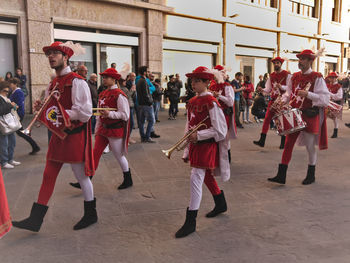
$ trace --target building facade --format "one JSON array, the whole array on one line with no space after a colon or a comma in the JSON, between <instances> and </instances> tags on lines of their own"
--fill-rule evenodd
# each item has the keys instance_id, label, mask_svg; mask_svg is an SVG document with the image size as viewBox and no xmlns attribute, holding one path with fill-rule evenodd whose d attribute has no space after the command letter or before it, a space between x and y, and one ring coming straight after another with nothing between
<instances>
[{"instance_id":1,"label":"building facade","mask_svg":"<svg viewBox=\"0 0 350 263\"><path fill-rule=\"evenodd\" d=\"M260 75L271 71L270 59L277 55L290 59L283 66L292 72L297 71L296 53L305 48L317 49L325 46L326 54L314 63L314 69L326 74L330 71L343 72L349 70L350 44L350 31L349 0L168 0L131 1L123 0L2 0L0 7L0 76L4 76L7 71L14 72L16 67L21 67L27 76L30 95L27 99L27 110L30 111L32 101L37 99L50 80L51 69L41 48L55 40L80 42L86 49L86 54L71 59L71 66L75 67L80 64L86 64L90 73L103 71L114 61L119 71L125 62L130 63L134 72L138 66L147 65L154 74L162 76L178 73L184 81L185 73L200 65L211 67L216 64L224 64L231 67L231 76L238 70L250 76L254 84Z\"/></svg>"}]
</instances>

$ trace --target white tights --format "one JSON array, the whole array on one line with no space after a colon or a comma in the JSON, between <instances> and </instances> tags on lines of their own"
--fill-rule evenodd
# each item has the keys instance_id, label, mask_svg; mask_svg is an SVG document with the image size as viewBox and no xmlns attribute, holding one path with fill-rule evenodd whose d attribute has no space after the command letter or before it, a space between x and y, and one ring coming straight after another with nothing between
<instances>
[{"instance_id":1,"label":"white tights","mask_svg":"<svg viewBox=\"0 0 350 263\"><path fill-rule=\"evenodd\" d=\"M334 124L334 128L337 129L338 129L339 124L338 119L339 118L336 118L333 120Z\"/></svg>"},{"instance_id":2,"label":"white tights","mask_svg":"<svg viewBox=\"0 0 350 263\"><path fill-rule=\"evenodd\" d=\"M89 177L85 175L85 170L84 163L71 163L71 168L73 172L81 187L85 201L90 201L94 200L93 186Z\"/></svg>"},{"instance_id":3,"label":"white tights","mask_svg":"<svg viewBox=\"0 0 350 263\"><path fill-rule=\"evenodd\" d=\"M194 168L192 168L191 172L190 185L191 186L190 193L191 193L190 197L189 210L197 210L199 209L202 197L202 188L205 176L206 169Z\"/></svg>"},{"instance_id":4,"label":"white tights","mask_svg":"<svg viewBox=\"0 0 350 263\"><path fill-rule=\"evenodd\" d=\"M123 154L123 138L116 138L108 137L109 143L110 148L113 153L113 154L119 163L120 166L123 172L128 172L129 170L128 162L126 158Z\"/></svg>"},{"instance_id":5,"label":"white tights","mask_svg":"<svg viewBox=\"0 0 350 263\"><path fill-rule=\"evenodd\" d=\"M309 161L309 165L316 165L317 157L317 152L315 147L316 143L316 141L318 138L318 136L310 133L305 132L304 134L306 147L308 153Z\"/></svg>"}]
</instances>

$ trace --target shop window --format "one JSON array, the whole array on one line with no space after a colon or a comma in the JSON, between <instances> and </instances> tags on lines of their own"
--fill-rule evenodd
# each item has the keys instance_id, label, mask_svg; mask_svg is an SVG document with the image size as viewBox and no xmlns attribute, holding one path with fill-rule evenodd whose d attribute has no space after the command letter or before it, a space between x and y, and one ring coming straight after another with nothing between
<instances>
[{"instance_id":1,"label":"shop window","mask_svg":"<svg viewBox=\"0 0 350 263\"><path fill-rule=\"evenodd\" d=\"M341 0L334 0L332 11L332 21L340 23L341 21Z\"/></svg>"},{"instance_id":2,"label":"shop window","mask_svg":"<svg viewBox=\"0 0 350 263\"><path fill-rule=\"evenodd\" d=\"M72 70L73 71L77 70L78 66L83 65L85 65L88 69L88 74L87 79L89 79L90 74L95 73L96 73L95 68L95 58L94 60L95 54L94 56L95 45L93 44L81 44L84 49L85 47L85 54L77 56L72 56L70 59L70 66Z\"/></svg>"},{"instance_id":3,"label":"shop window","mask_svg":"<svg viewBox=\"0 0 350 263\"><path fill-rule=\"evenodd\" d=\"M8 72L12 72L13 76L14 74L15 68L17 64L16 57L17 59L16 48L16 36L8 35L0 35L0 77L5 77L6 73Z\"/></svg>"},{"instance_id":4,"label":"shop window","mask_svg":"<svg viewBox=\"0 0 350 263\"><path fill-rule=\"evenodd\" d=\"M124 63L128 63L129 64L132 71L135 72L136 68L136 62L135 49L132 47L128 46L106 45L101 45L100 52L100 66L101 72L110 67L112 63L116 63L116 68L118 72L122 70Z\"/></svg>"},{"instance_id":5,"label":"shop window","mask_svg":"<svg viewBox=\"0 0 350 263\"><path fill-rule=\"evenodd\" d=\"M291 8L292 13L300 15L306 17L311 17L318 18L319 14L319 0L289 0L291 3Z\"/></svg>"}]
</instances>

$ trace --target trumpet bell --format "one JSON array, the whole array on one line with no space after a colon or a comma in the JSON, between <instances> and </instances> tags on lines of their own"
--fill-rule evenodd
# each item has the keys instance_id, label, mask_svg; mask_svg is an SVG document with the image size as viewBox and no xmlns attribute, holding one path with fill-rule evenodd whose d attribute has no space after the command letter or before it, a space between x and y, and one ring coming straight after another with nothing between
<instances>
[{"instance_id":1,"label":"trumpet bell","mask_svg":"<svg viewBox=\"0 0 350 263\"><path fill-rule=\"evenodd\" d=\"M27 128L23 130L21 130L19 131L26 135L29 136L31 136L31 131Z\"/></svg>"},{"instance_id":2,"label":"trumpet bell","mask_svg":"<svg viewBox=\"0 0 350 263\"><path fill-rule=\"evenodd\" d=\"M169 150L162 150L162 151L169 160L172 152Z\"/></svg>"}]
</instances>

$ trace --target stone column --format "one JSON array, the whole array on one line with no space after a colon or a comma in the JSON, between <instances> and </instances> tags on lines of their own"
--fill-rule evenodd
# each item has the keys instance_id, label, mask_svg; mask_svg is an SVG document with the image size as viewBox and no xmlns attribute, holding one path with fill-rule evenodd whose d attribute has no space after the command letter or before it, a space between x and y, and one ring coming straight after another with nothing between
<instances>
[{"instance_id":1,"label":"stone column","mask_svg":"<svg viewBox=\"0 0 350 263\"><path fill-rule=\"evenodd\" d=\"M40 96L41 92L46 88L50 80L50 75L52 71L49 66L48 61L42 50L42 47L50 44L53 40L53 25L51 21L50 8L50 1L44 0L27 0L26 6L28 34L29 67L31 78L31 82L28 86L32 101L37 100Z\"/></svg>"},{"instance_id":2,"label":"stone column","mask_svg":"<svg viewBox=\"0 0 350 263\"><path fill-rule=\"evenodd\" d=\"M158 73L160 74L162 71L162 54L163 48L162 50L163 28L163 13L158 11L151 10L147 10L147 48L147 64L151 72Z\"/></svg>"}]
</instances>

